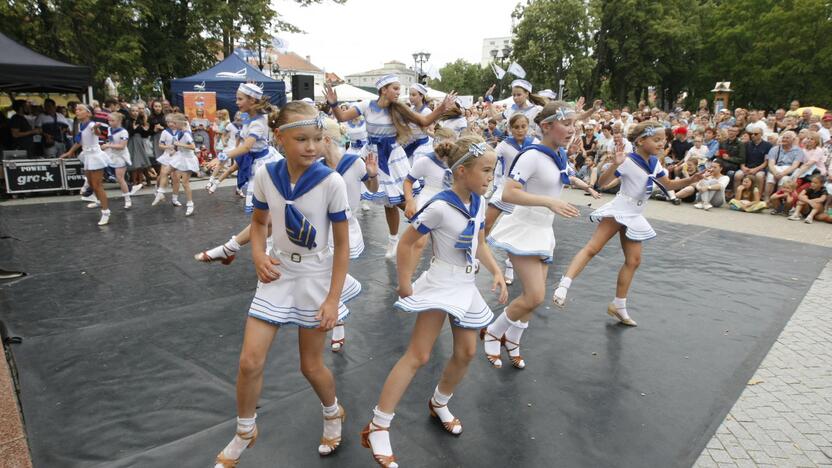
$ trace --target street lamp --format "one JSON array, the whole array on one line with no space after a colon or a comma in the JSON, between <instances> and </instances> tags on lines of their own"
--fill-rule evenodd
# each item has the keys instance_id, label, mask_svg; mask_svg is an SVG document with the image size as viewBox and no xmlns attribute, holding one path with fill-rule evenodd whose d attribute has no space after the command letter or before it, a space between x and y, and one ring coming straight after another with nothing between
<instances>
[{"instance_id":1,"label":"street lamp","mask_svg":"<svg viewBox=\"0 0 832 468\"><path fill-rule=\"evenodd\" d=\"M505 63L508 61L512 48L507 45L501 50L496 48L489 51L492 58L493 62L498 63L501 67L505 67ZM497 92L497 99L499 100L501 96L503 84L503 80L504 79L500 78L498 87Z\"/></svg>"},{"instance_id":2,"label":"street lamp","mask_svg":"<svg viewBox=\"0 0 832 468\"><path fill-rule=\"evenodd\" d=\"M428 62L430 58L431 54L428 52L417 52L412 54L414 61L415 65L414 69L418 71L418 76L417 81L421 83L424 77L424 64Z\"/></svg>"}]
</instances>

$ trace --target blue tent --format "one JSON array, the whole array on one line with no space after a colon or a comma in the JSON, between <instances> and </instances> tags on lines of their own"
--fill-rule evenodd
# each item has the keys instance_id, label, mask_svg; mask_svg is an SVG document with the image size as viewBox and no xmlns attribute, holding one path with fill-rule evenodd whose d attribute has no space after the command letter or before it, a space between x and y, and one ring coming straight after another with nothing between
<instances>
[{"instance_id":1,"label":"blue tent","mask_svg":"<svg viewBox=\"0 0 832 468\"><path fill-rule=\"evenodd\" d=\"M235 97L237 89L240 83L252 81L263 86L264 94L269 97L272 104L281 107L286 103L285 88L284 82L269 77L244 61L237 54L232 54L211 68L189 77L171 80L172 103L183 108L183 91L201 91L216 92L218 109L227 109L233 115L236 111ZM237 73L245 69L245 77ZM200 89L194 89L195 84ZM204 89L200 88L204 82Z\"/></svg>"}]
</instances>

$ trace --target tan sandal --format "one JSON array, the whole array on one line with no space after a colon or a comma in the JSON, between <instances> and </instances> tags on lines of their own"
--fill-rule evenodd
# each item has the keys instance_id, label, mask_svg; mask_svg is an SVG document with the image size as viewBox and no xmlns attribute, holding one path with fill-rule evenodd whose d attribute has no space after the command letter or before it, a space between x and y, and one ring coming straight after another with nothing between
<instances>
[{"instance_id":1,"label":"tan sandal","mask_svg":"<svg viewBox=\"0 0 832 468\"><path fill-rule=\"evenodd\" d=\"M227 249L223 246L223 251L226 255L225 257L217 258L213 258L208 255L207 250L194 255L194 259L199 262L206 263L220 262L224 265L228 265L233 262L236 256L233 252L229 254Z\"/></svg>"},{"instance_id":2,"label":"tan sandal","mask_svg":"<svg viewBox=\"0 0 832 468\"><path fill-rule=\"evenodd\" d=\"M216 456L215 464L219 464L224 468L235 468L239 462L239 459L231 459L226 457L222 451ZM247 433L236 433L237 436L244 440L250 440L246 446L246 449L251 448L255 445L256 440L258 436L258 430L256 424L254 429Z\"/></svg>"},{"instance_id":3,"label":"tan sandal","mask_svg":"<svg viewBox=\"0 0 832 468\"><path fill-rule=\"evenodd\" d=\"M369 448L372 452L372 447L369 440L369 436L374 432L381 431L389 431L389 427L381 427L369 422L361 432L361 445L365 448ZM398 466L396 457L393 455L388 456L384 455L380 455L373 452L372 455L378 465L384 468L389 468L392 464L396 464Z\"/></svg>"},{"instance_id":4,"label":"tan sandal","mask_svg":"<svg viewBox=\"0 0 832 468\"><path fill-rule=\"evenodd\" d=\"M487 331L487 328L482 328L480 331L480 337L481 341L489 342L496 341L500 341L503 346L503 339L498 338ZM486 353L486 357L489 362L493 367L498 369L502 367L501 362L501 358L500 354L493 355Z\"/></svg>"},{"instance_id":5,"label":"tan sandal","mask_svg":"<svg viewBox=\"0 0 832 468\"><path fill-rule=\"evenodd\" d=\"M518 369L525 369L525 362L522 355L513 356L509 353L519 348L519 344L511 341L507 339L503 335L501 342L505 348L508 353L513 366ZM507 345L513 345L512 349Z\"/></svg>"},{"instance_id":6,"label":"tan sandal","mask_svg":"<svg viewBox=\"0 0 832 468\"><path fill-rule=\"evenodd\" d=\"M610 303L607 310L608 315L616 319L621 323L628 326L634 327L638 326L637 325L636 321L629 317L625 317L620 314L614 304Z\"/></svg>"},{"instance_id":7,"label":"tan sandal","mask_svg":"<svg viewBox=\"0 0 832 468\"><path fill-rule=\"evenodd\" d=\"M345 344L345 337L337 340L331 338L330 348L332 352L336 353L340 352L343 348ZM342 327L345 325L342 323L336 324L333 330L338 327Z\"/></svg>"},{"instance_id":8,"label":"tan sandal","mask_svg":"<svg viewBox=\"0 0 832 468\"><path fill-rule=\"evenodd\" d=\"M321 437L320 443L318 451L320 456L327 456L332 454L340 446L341 440L341 436L334 438ZM338 408L339 410L337 414L332 416L324 416L324 420L328 421L333 420L340 419L343 426L346 418L346 413L343 407L339 403ZM321 450L324 446L330 449L325 453Z\"/></svg>"},{"instance_id":9,"label":"tan sandal","mask_svg":"<svg viewBox=\"0 0 832 468\"><path fill-rule=\"evenodd\" d=\"M442 424L445 430L453 435L457 436L461 435L462 431L462 425L460 420L455 417L451 422L445 422L441 420L435 410L439 408L447 407L447 404L443 405L435 405L433 399L431 398L428 403L429 403L429 410L431 416L438 419ZM454 432L455 427L459 427L459 432Z\"/></svg>"}]
</instances>

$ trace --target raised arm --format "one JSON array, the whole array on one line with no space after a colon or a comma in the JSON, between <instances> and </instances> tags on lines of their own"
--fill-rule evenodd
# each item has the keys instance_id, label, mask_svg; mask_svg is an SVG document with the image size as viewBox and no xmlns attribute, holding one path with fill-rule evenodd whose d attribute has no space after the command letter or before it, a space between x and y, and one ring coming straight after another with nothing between
<instances>
[{"instance_id":1,"label":"raised arm","mask_svg":"<svg viewBox=\"0 0 832 468\"><path fill-rule=\"evenodd\" d=\"M428 115L414 114L416 122L412 122L422 127L427 127L435 122L448 110L453 106L457 95L455 91L450 92L452 93L447 94L441 103Z\"/></svg>"},{"instance_id":2,"label":"raised arm","mask_svg":"<svg viewBox=\"0 0 832 468\"><path fill-rule=\"evenodd\" d=\"M332 86L328 82L324 86L324 91L327 103L331 108L336 119L341 122L352 120L358 117L361 113L355 107L351 107L345 111L338 106L338 101L337 94Z\"/></svg>"}]
</instances>

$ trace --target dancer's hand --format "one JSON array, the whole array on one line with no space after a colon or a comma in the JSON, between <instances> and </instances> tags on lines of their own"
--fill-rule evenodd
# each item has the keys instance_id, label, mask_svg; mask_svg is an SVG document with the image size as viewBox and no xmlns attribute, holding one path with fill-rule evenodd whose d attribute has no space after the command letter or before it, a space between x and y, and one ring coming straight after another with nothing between
<instances>
[{"instance_id":1,"label":"dancer's hand","mask_svg":"<svg viewBox=\"0 0 832 468\"><path fill-rule=\"evenodd\" d=\"M324 83L324 95L328 104L336 104L338 101L337 94L333 87L328 83Z\"/></svg>"},{"instance_id":2,"label":"dancer's hand","mask_svg":"<svg viewBox=\"0 0 832 468\"><path fill-rule=\"evenodd\" d=\"M456 91L452 91L446 95L442 102L440 106L443 112L451 109L455 105L455 101L457 97Z\"/></svg>"},{"instance_id":3,"label":"dancer's hand","mask_svg":"<svg viewBox=\"0 0 832 468\"><path fill-rule=\"evenodd\" d=\"M412 219L416 212L416 205L417 207L416 201L413 197L406 202L405 207L404 213L407 219Z\"/></svg>"},{"instance_id":4,"label":"dancer's hand","mask_svg":"<svg viewBox=\"0 0 832 468\"><path fill-rule=\"evenodd\" d=\"M559 199L553 199L548 207L552 212L566 218L573 218L579 216L580 213L578 209L572 205L566 202Z\"/></svg>"},{"instance_id":5,"label":"dancer's hand","mask_svg":"<svg viewBox=\"0 0 832 468\"><path fill-rule=\"evenodd\" d=\"M595 190L591 187L588 187L587 191L592 197L596 199L600 199L601 197L600 193Z\"/></svg>"},{"instance_id":6,"label":"dancer's hand","mask_svg":"<svg viewBox=\"0 0 832 468\"><path fill-rule=\"evenodd\" d=\"M338 313L339 305L337 300L331 300L327 299L322 304L315 319L320 321L318 329L326 331L331 330L336 325L338 318Z\"/></svg>"},{"instance_id":7,"label":"dancer's hand","mask_svg":"<svg viewBox=\"0 0 832 468\"><path fill-rule=\"evenodd\" d=\"M624 152L622 147L622 151L616 151L614 157L614 163L618 166L619 166L624 163L627 157L626 153Z\"/></svg>"},{"instance_id":8,"label":"dancer's hand","mask_svg":"<svg viewBox=\"0 0 832 468\"><path fill-rule=\"evenodd\" d=\"M262 283L266 284L272 281L280 279L281 275L279 271L275 266L281 264L279 260L270 256L264 252L254 255L254 260L256 271L258 278Z\"/></svg>"},{"instance_id":9,"label":"dancer's hand","mask_svg":"<svg viewBox=\"0 0 832 468\"><path fill-rule=\"evenodd\" d=\"M409 282L405 284L400 284L398 287L398 294L400 298L405 298L411 296L413 293L412 286Z\"/></svg>"},{"instance_id":10,"label":"dancer's hand","mask_svg":"<svg viewBox=\"0 0 832 468\"><path fill-rule=\"evenodd\" d=\"M378 156L374 153L368 153L365 162L365 166L368 177L371 178L378 176Z\"/></svg>"},{"instance_id":11,"label":"dancer's hand","mask_svg":"<svg viewBox=\"0 0 832 468\"><path fill-rule=\"evenodd\" d=\"M503 274L500 272L494 275L492 283L492 291L497 292L498 287L499 289L498 297L499 296L498 302L501 304L506 304L508 297L508 290Z\"/></svg>"},{"instance_id":12,"label":"dancer's hand","mask_svg":"<svg viewBox=\"0 0 832 468\"><path fill-rule=\"evenodd\" d=\"M585 98L586 97L582 96L577 99L575 106L575 110L579 113L582 112L585 101Z\"/></svg>"}]
</instances>

